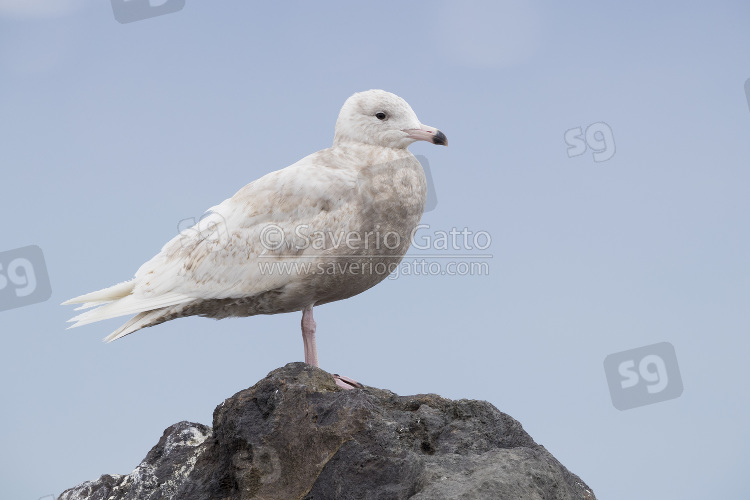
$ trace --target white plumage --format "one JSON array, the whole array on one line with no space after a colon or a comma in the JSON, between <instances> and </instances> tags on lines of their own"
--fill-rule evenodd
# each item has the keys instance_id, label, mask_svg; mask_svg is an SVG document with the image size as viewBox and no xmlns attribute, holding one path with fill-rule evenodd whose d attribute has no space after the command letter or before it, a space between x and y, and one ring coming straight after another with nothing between
<instances>
[{"instance_id":1,"label":"white plumage","mask_svg":"<svg viewBox=\"0 0 750 500\"><path fill-rule=\"evenodd\" d=\"M309 310L311 322L312 306L346 298L362 292L388 275L343 272L332 276L313 272L268 272L260 263L365 264L399 262L408 249L412 232L422 215L426 192L424 173L419 163L405 147L419 139L446 145L446 137L436 129L422 125L408 104L398 96L381 90L372 90L355 94L346 101L337 120L333 147L312 154L284 169L273 172L245 186L232 197L209 210L209 214L188 232L178 235L166 244L158 254L140 267L131 280L69 300L63 304L83 304L76 310L89 309L70 320L75 327L125 315L136 315L104 340L112 341L145 327L183 316L196 315L217 318ZM401 240L395 248L375 247L373 242L341 245L340 235L364 235L369 231L380 236L393 231ZM299 248L301 228L308 234L334 234L321 245ZM270 238L284 234L283 245Z\"/></svg>"}]
</instances>

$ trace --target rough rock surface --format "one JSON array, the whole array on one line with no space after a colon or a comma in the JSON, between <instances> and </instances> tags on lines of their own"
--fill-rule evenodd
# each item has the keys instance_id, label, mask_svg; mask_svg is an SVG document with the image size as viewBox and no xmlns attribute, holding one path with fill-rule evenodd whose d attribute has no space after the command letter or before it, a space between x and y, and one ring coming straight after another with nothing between
<instances>
[{"instance_id":1,"label":"rough rock surface","mask_svg":"<svg viewBox=\"0 0 750 500\"><path fill-rule=\"evenodd\" d=\"M168 428L140 465L130 475L104 475L63 492L59 500L237 500L254 499L273 500L396 499L431 500L447 499L596 500L591 489L555 459L544 447L535 443L518 422L485 401L446 399L433 394L400 397L389 391L369 387L347 391L339 389L329 373L302 363L291 363L272 372L254 386L236 394L214 409L213 428L183 421Z\"/></svg>"}]
</instances>

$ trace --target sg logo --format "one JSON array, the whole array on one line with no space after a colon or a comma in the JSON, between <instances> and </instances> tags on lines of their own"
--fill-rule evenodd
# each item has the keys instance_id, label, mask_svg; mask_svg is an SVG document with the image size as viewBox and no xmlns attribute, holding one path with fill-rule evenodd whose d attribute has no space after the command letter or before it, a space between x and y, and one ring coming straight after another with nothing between
<instances>
[{"instance_id":1,"label":"sg logo","mask_svg":"<svg viewBox=\"0 0 750 500\"><path fill-rule=\"evenodd\" d=\"M185 4L185 0L111 0L112 7L115 19L122 24L138 21L157 16L176 12L184 8Z\"/></svg>"},{"instance_id":2,"label":"sg logo","mask_svg":"<svg viewBox=\"0 0 750 500\"><path fill-rule=\"evenodd\" d=\"M586 152L588 148L594 151L592 155L595 162L602 162L608 160L614 156L615 152L615 145L612 131L608 124L604 122L597 122L588 126L584 132L581 126L567 130L564 135L565 141L568 145L567 154L569 158L582 155Z\"/></svg>"},{"instance_id":3,"label":"sg logo","mask_svg":"<svg viewBox=\"0 0 750 500\"><path fill-rule=\"evenodd\" d=\"M7 310L48 300L52 294L44 258L41 249L37 246L29 246L0 253L0 311Z\"/></svg>"},{"instance_id":4,"label":"sg logo","mask_svg":"<svg viewBox=\"0 0 750 500\"><path fill-rule=\"evenodd\" d=\"M422 155L416 155L416 157L422 166L424 171L427 183L427 195L425 204L424 213L430 212L436 208L438 202L435 188L428 159Z\"/></svg>"},{"instance_id":5,"label":"sg logo","mask_svg":"<svg viewBox=\"0 0 750 500\"><path fill-rule=\"evenodd\" d=\"M675 352L672 344L665 342L608 355L603 362L613 404L618 410L624 410L676 398L682 394L683 387Z\"/></svg>"},{"instance_id":6,"label":"sg logo","mask_svg":"<svg viewBox=\"0 0 750 500\"><path fill-rule=\"evenodd\" d=\"M208 211L200 219L190 218L181 220L178 224L178 230L180 237L180 242L183 247L192 250L200 243L204 241L210 242L209 247L215 250L225 248L229 240L229 235L225 219L219 213Z\"/></svg>"}]
</instances>

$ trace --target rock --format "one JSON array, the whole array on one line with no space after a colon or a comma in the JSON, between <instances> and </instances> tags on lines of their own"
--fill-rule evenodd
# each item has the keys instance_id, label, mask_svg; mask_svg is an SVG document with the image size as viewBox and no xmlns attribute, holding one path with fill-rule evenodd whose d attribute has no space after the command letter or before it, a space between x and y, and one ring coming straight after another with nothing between
<instances>
[{"instance_id":1,"label":"rock","mask_svg":"<svg viewBox=\"0 0 750 500\"><path fill-rule=\"evenodd\" d=\"M405 396L370 387L347 391L338 388L330 374L303 363L291 363L270 373L253 387L237 393L214 409L213 428L183 421L168 428L140 465L130 475L106 475L63 492L59 500L238 500L253 499L272 500L395 499L434 500L447 499L596 500L591 489L555 459L544 447L535 443L518 422L485 401L446 399L433 394Z\"/></svg>"}]
</instances>

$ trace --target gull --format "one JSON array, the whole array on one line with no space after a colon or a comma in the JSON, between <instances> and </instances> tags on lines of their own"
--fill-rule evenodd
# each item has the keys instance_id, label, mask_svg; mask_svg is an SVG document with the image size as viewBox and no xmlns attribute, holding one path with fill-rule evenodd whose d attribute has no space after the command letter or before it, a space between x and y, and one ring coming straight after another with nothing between
<instances>
[{"instance_id":1,"label":"gull","mask_svg":"<svg viewBox=\"0 0 750 500\"><path fill-rule=\"evenodd\" d=\"M104 339L109 343L139 330L178 318L196 315L217 319L303 311L301 323L305 363L319 367L313 307L355 296L385 279L406 254L422 215L426 198L426 181L423 167L406 147L419 140L447 146L447 137L438 129L422 124L408 103L395 94L381 90L369 90L349 96L338 115L332 147L318 151L281 170L274 171L244 186L235 195L209 210L200 221L165 244L159 253L140 267L131 280L68 300L62 305L83 304L75 310L89 309L70 320L72 328L111 318L136 315ZM347 389L362 386L348 377L333 375L338 385Z\"/></svg>"}]
</instances>

